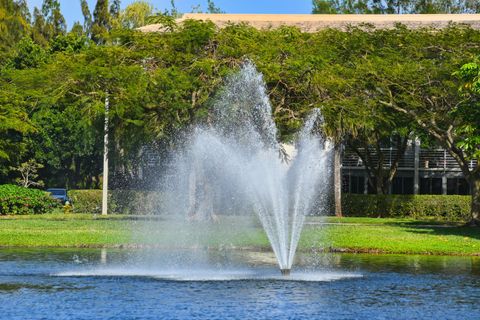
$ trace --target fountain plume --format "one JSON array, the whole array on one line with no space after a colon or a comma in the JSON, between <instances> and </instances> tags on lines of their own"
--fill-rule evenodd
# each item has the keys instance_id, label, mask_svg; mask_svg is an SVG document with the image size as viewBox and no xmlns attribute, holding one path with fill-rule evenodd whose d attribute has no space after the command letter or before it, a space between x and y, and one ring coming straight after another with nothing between
<instances>
[{"instance_id":1,"label":"fountain plume","mask_svg":"<svg viewBox=\"0 0 480 320\"><path fill-rule=\"evenodd\" d=\"M176 212L185 212L189 220L214 220L221 214L247 214L253 212L257 215L266 233L283 274L287 275L292 265L306 214L312 214L327 196L329 183L330 147L328 141L317 130L323 121L319 110L314 110L307 120L296 142L296 156L287 163L279 157L281 146L277 139L278 135L262 75L257 71L252 63L246 62L240 71L226 79L225 85L215 99L213 111L213 119L209 126L198 126L194 131L186 148L175 156L170 194L177 196L175 207ZM182 209L181 203L186 204Z\"/></svg>"}]
</instances>

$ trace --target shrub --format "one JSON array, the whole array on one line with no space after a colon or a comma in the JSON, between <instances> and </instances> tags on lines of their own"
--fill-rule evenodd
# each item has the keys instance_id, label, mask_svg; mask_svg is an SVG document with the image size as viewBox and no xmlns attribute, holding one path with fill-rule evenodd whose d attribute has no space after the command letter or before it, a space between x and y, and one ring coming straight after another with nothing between
<instances>
[{"instance_id":1,"label":"shrub","mask_svg":"<svg viewBox=\"0 0 480 320\"><path fill-rule=\"evenodd\" d=\"M94 190L69 190L69 196L72 200L73 204L73 209L75 213L100 213L102 206L102 190L92 189Z\"/></svg>"},{"instance_id":2,"label":"shrub","mask_svg":"<svg viewBox=\"0 0 480 320\"><path fill-rule=\"evenodd\" d=\"M115 190L109 192L109 213L126 214L152 214L156 212L160 212L160 208L162 204L162 193L154 191ZM102 206L102 190L69 190L69 195L73 202L74 212L77 213L100 213Z\"/></svg>"},{"instance_id":3,"label":"shrub","mask_svg":"<svg viewBox=\"0 0 480 320\"><path fill-rule=\"evenodd\" d=\"M468 220L470 213L470 204L471 196L449 195L373 195L351 194L344 194L342 199L343 209L346 216L389 217L433 218L440 220L457 221Z\"/></svg>"},{"instance_id":4,"label":"shrub","mask_svg":"<svg viewBox=\"0 0 480 320\"><path fill-rule=\"evenodd\" d=\"M110 209L114 212L124 214L135 214L146 215L161 212L161 207L163 203L163 193L156 191L144 191L122 190L114 190L111 194L112 199Z\"/></svg>"},{"instance_id":5,"label":"shrub","mask_svg":"<svg viewBox=\"0 0 480 320\"><path fill-rule=\"evenodd\" d=\"M19 214L23 215L28 214L41 214L49 212L61 204L46 192L40 190L21 187L13 185L0 185L0 215L13 214Z\"/></svg>"}]
</instances>

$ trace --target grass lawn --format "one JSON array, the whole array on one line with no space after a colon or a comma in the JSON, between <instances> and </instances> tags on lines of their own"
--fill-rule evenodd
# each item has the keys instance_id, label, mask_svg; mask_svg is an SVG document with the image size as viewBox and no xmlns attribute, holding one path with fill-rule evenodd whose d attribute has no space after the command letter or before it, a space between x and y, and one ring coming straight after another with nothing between
<instances>
[{"instance_id":1,"label":"grass lawn","mask_svg":"<svg viewBox=\"0 0 480 320\"><path fill-rule=\"evenodd\" d=\"M23 216L4 216L0 217L0 246L9 247L97 247L128 243L130 240L130 234L128 231L128 221L121 220L116 216L112 216L107 219L90 215L76 215L49 214L45 215Z\"/></svg>"},{"instance_id":2,"label":"grass lawn","mask_svg":"<svg viewBox=\"0 0 480 320\"><path fill-rule=\"evenodd\" d=\"M0 216L0 246L7 247L104 247L146 245L175 246L189 246L200 243L211 246L223 246L269 248L267 238L261 228L256 224L236 218L225 218L218 224L213 225L209 224L179 222L174 223L157 220L143 221L124 216L112 215L105 217L86 214L65 215L61 214L51 214L32 216ZM299 249L304 251L313 250L392 253L431 254L480 255L480 228L468 228L455 225L446 225L436 221L422 221L406 219L350 218L339 219L334 217L320 218L308 218L300 240Z\"/></svg>"}]
</instances>

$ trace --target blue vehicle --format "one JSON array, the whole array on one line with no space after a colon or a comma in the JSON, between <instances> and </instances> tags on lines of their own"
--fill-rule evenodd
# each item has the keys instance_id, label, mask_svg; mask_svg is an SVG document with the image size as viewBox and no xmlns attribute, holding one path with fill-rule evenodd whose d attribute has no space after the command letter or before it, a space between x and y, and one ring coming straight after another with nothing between
<instances>
[{"instance_id":1,"label":"blue vehicle","mask_svg":"<svg viewBox=\"0 0 480 320\"><path fill-rule=\"evenodd\" d=\"M67 189L59 188L50 188L46 190L46 191L50 193L52 197L58 200L63 204L64 204L68 201L70 203L71 203L71 199L68 196Z\"/></svg>"}]
</instances>

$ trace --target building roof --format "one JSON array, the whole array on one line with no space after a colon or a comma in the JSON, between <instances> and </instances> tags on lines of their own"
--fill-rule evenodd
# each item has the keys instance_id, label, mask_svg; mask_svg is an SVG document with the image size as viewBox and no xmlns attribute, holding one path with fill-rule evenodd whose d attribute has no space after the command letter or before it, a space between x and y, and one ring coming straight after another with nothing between
<instances>
[{"instance_id":1,"label":"building roof","mask_svg":"<svg viewBox=\"0 0 480 320\"><path fill-rule=\"evenodd\" d=\"M367 23L372 24L378 28L393 28L397 23L401 23L410 28L431 27L440 28L448 26L451 22L456 23L460 23L469 25L476 29L480 29L480 14L383 14L379 15L373 14L206 14L190 13L183 15L180 19L176 19L179 24L188 19L201 20L209 20L216 24L220 28L233 23L247 23L258 29L276 28L282 26L294 26L299 28L305 32L314 32L321 29L328 28L338 28L342 29L348 26L353 26ZM159 32L163 30L162 24L151 24L138 29L145 32Z\"/></svg>"}]
</instances>

